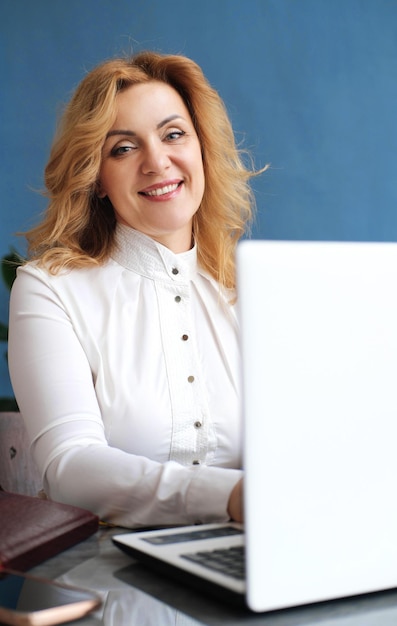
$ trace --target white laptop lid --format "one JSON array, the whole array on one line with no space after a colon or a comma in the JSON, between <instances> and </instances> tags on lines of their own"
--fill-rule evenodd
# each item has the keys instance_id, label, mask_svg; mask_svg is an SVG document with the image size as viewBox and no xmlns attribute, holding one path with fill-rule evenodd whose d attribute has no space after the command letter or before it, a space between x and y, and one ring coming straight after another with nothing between
<instances>
[{"instance_id":1,"label":"white laptop lid","mask_svg":"<svg viewBox=\"0 0 397 626\"><path fill-rule=\"evenodd\" d=\"M252 609L261 611L397 586L397 274L397 244L245 241L238 246L238 284L244 366L245 460L245 492L247 559L247 602Z\"/></svg>"}]
</instances>

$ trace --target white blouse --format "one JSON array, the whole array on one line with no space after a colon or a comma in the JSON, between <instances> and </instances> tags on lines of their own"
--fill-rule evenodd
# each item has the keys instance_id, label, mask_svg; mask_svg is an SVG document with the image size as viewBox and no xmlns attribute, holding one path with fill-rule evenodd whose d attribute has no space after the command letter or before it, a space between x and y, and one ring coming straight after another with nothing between
<instances>
[{"instance_id":1,"label":"white blouse","mask_svg":"<svg viewBox=\"0 0 397 626\"><path fill-rule=\"evenodd\" d=\"M230 293L223 293L216 282L197 265L196 249L177 255L145 235L122 225L117 225L115 252L105 265L63 272L54 276L30 263L19 269L12 291L10 307L9 359L11 378L18 404L27 426L35 458L43 477L44 487L52 499L77 505L93 511L106 521L129 527L217 521L227 520L228 496L241 475L241 441L240 364L237 321Z\"/></svg>"}]
</instances>

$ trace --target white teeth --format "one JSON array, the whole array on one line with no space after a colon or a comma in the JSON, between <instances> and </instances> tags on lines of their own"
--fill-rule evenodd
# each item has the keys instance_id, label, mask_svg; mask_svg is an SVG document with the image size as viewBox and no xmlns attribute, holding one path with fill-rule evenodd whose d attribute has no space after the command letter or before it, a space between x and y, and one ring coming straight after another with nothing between
<instances>
[{"instance_id":1,"label":"white teeth","mask_svg":"<svg viewBox=\"0 0 397 626\"><path fill-rule=\"evenodd\" d=\"M144 195L154 196L158 196L166 194L171 192L177 189L179 183L175 183L175 184L168 185L164 187L155 189L147 192L143 192L146 194Z\"/></svg>"}]
</instances>

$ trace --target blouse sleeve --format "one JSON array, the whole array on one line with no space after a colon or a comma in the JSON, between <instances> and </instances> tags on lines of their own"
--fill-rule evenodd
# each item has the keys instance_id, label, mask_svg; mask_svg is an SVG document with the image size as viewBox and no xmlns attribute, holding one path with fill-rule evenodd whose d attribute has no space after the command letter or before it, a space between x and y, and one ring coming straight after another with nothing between
<instances>
[{"instance_id":1,"label":"blouse sleeve","mask_svg":"<svg viewBox=\"0 0 397 626\"><path fill-rule=\"evenodd\" d=\"M172 461L161 463L109 446L106 439L91 372L85 353L59 297L52 288L44 273L30 266L20 269L12 290L10 305L9 362L11 379L18 404L25 421L35 459L42 475L44 488L52 499L76 505L94 511L102 520L122 526L131 527L222 521L227 521L227 505L230 492L241 477L239 470L207 466L186 467Z\"/></svg>"}]
</instances>

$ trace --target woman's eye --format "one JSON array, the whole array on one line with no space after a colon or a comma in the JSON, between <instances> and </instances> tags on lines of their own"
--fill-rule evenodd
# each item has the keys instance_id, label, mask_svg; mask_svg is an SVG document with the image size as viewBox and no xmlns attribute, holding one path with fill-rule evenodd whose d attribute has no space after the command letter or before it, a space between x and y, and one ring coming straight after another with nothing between
<instances>
[{"instance_id":1,"label":"woman's eye","mask_svg":"<svg viewBox=\"0 0 397 626\"><path fill-rule=\"evenodd\" d=\"M111 151L111 156L121 156L135 149L136 148L132 145L121 145L114 147Z\"/></svg>"},{"instance_id":2,"label":"woman's eye","mask_svg":"<svg viewBox=\"0 0 397 626\"><path fill-rule=\"evenodd\" d=\"M179 139L185 135L185 132L180 130L172 130L174 131L170 131L166 136L166 139L169 140L173 141Z\"/></svg>"}]
</instances>

